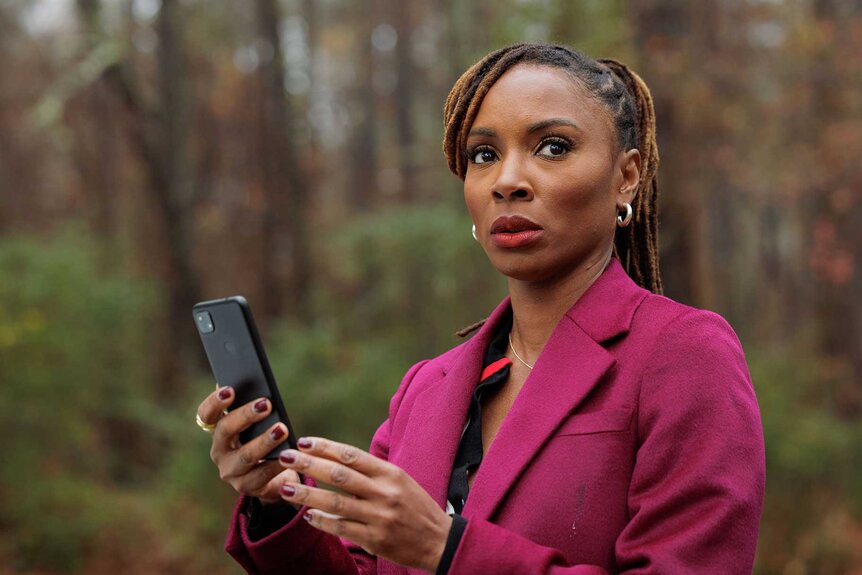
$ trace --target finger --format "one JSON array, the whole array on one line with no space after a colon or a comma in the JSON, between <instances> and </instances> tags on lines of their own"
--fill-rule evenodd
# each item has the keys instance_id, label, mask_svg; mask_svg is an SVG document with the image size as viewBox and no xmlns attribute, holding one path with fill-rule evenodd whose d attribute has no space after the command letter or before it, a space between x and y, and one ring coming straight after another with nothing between
<instances>
[{"instance_id":1,"label":"finger","mask_svg":"<svg viewBox=\"0 0 862 575\"><path fill-rule=\"evenodd\" d=\"M370 516L371 509L369 502L340 493L296 483L286 483L280 487L280 495L289 503L321 510L351 520L365 523Z\"/></svg>"},{"instance_id":2,"label":"finger","mask_svg":"<svg viewBox=\"0 0 862 575\"><path fill-rule=\"evenodd\" d=\"M269 502L280 499L280 494L277 487L273 490L268 488L274 478L280 475L283 470L281 466L275 461L265 461L255 466L249 471L233 480L231 484L238 492L265 500Z\"/></svg>"},{"instance_id":3,"label":"finger","mask_svg":"<svg viewBox=\"0 0 862 575\"><path fill-rule=\"evenodd\" d=\"M370 527L366 524L348 519L340 516L327 513L319 510L309 509L303 515L303 519L316 528L340 537L346 538L363 547L368 548L373 547L370 535Z\"/></svg>"},{"instance_id":4,"label":"finger","mask_svg":"<svg viewBox=\"0 0 862 575\"><path fill-rule=\"evenodd\" d=\"M267 417L271 409L271 404L269 400L265 398L259 398L233 410L219 420L214 432L215 439L227 446L231 445L232 441L244 430L254 423Z\"/></svg>"},{"instance_id":5,"label":"finger","mask_svg":"<svg viewBox=\"0 0 862 575\"><path fill-rule=\"evenodd\" d=\"M234 392L232 388L227 385L216 390L207 396L199 406L197 412L198 415L203 422L209 424L215 424L222 418L224 411L234 400Z\"/></svg>"},{"instance_id":6,"label":"finger","mask_svg":"<svg viewBox=\"0 0 862 575\"><path fill-rule=\"evenodd\" d=\"M269 462L276 466L279 471L276 475L272 477L266 485L262 488L257 496L259 499L271 502L274 501L282 501L281 488L283 484L290 483L295 484L300 482L299 474L292 470L282 468L278 462Z\"/></svg>"},{"instance_id":7,"label":"finger","mask_svg":"<svg viewBox=\"0 0 862 575\"><path fill-rule=\"evenodd\" d=\"M279 445L288 439L288 431L285 425L280 422L272 426L267 431L233 451L228 457L233 461L229 463L232 467L231 476L238 476L246 474Z\"/></svg>"},{"instance_id":8,"label":"finger","mask_svg":"<svg viewBox=\"0 0 862 575\"><path fill-rule=\"evenodd\" d=\"M353 495L364 497L377 494L374 483L371 479L344 464L291 449L280 452L279 462L284 466L323 482L337 487Z\"/></svg>"},{"instance_id":9,"label":"finger","mask_svg":"<svg viewBox=\"0 0 862 575\"><path fill-rule=\"evenodd\" d=\"M318 437L304 437L299 439L298 446L302 452L336 462L340 463L366 476L371 477L382 475L389 470L390 464L374 456L367 452L353 446Z\"/></svg>"}]
</instances>

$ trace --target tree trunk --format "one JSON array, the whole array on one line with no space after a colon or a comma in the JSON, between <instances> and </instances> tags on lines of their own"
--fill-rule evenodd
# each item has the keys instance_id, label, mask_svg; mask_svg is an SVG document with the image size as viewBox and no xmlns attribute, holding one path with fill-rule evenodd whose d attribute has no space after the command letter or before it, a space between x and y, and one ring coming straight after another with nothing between
<instances>
[{"instance_id":1,"label":"tree trunk","mask_svg":"<svg viewBox=\"0 0 862 575\"><path fill-rule=\"evenodd\" d=\"M659 124L658 135L662 161L661 175L662 193L660 202L662 215L662 258L665 263L662 267L669 296L702 307L713 308L715 295L711 275L713 269L710 248L706 196L710 191L708 177L702 170L707 169L705 153L699 143L704 127L691 124L694 114L687 114L686 92L697 89L696 82L707 82L697 64L704 55L709 38L693 38L695 31L688 32L694 17L692 4L678 0L660 3L649 0L634 1L634 30L637 52L644 57L635 68L643 75L651 89ZM663 63L671 60L690 64L689 85L681 88L669 78L679 74L678 70L665 67ZM690 51L696 51L700 56L687 56Z\"/></svg>"},{"instance_id":2,"label":"tree trunk","mask_svg":"<svg viewBox=\"0 0 862 575\"><path fill-rule=\"evenodd\" d=\"M396 62L397 81L394 96L397 144L399 152L401 198L409 203L419 197L416 174L417 158L417 146L414 121L412 116L415 98L414 83L418 80L412 57L412 36L414 25L410 3L397 2L394 7L395 19L395 26L398 36L395 56Z\"/></svg>"},{"instance_id":3,"label":"tree trunk","mask_svg":"<svg viewBox=\"0 0 862 575\"><path fill-rule=\"evenodd\" d=\"M354 101L358 104L355 113L357 117L351 137L352 142L350 159L352 175L347 193L348 201L352 208L359 211L366 211L370 209L376 196L378 167L377 161L378 147L378 129L377 100L372 81L375 71L375 60L371 37L377 22L376 0L364 0L359 4L361 13L357 15L359 26L356 69L360 72L355 75Z\"/></svg>"},{"instance_id":4,"label":"tree trunk","mask_svg":"<svg viewBox=\"0 0 862 575\"><path fill-rule=\"evenodd\" d=\"M853 117L853 104L847 105L844 95L858 89L839 67L841 54L834 54L835 46L853 46L852 23L860 19L859 8L833 0L816 0L813 4L814 19L821 28L834 28L835 37L821 47L822 53L815 53L811 63L810 78L813 92L812 123L823 141L818 150L817 166L822 166L818 183L808 196L812 201L815 227L825 231L829 239L823 241L822 265L815 277L815 307L818 316L821 349L835 368L830 378L836 383L835 409L847 416L857 417L862 410L862 314L859 310L859 295L862 291L862 274L853 262L854 255L857 263L862 237L855 210L834 199L842 194L855 194L857 203L862 179L856 163L837 160L834 156L834 146L827 139L830 132ZM850 271L840 272L849 267Z\"/></svg>"},{"instance_id":5,"label":"tree trunk","mask_svg":"<svg viewBox=\"0 0 862 575\"><path fill-rule=\"evenodd\" d=\"M265 307L267 315L278 316L285 310L292 317L303 320L310 318L312 273L308 234L308 210L309 184L300 161L296 145L294 112L285 92L285 74L279 30L280 14L275 0L256 0L258 34L272 49L272 58L264 62L260 69L263 86L262 99L265 120L264 165L264 193L270 210L264 223L265 249L264 270L266 301ZM288 270L281 263L282 238L285 244L289 259ZM284 304L289 301L290 305L284 309Z\"/></svg>"},{"instance_id":6,"label":"tree trunk","mask_svg":"<svg viewBox=\"0 0 862 575\"><path fill-rule=\"evenodd\" d=\"M101 78L83 90L72 102L72 108L78 110L81 121L74 124L76 142L73 152L84 189L84 195L89 207L93 229L98 236L106 240L102 266L106 268L112 266L116 258L110 253L115 245L118 178L117 172L118 158L116 123L104 120L111 112L111 100L106 83ZM82 52L87 53L98 47L104 36L101 19L101 6L99 0L77 0L78 15L83 35Z\"/></svg>"},{"instance_id":7,"label":"tree trunk","mask_svg":"<svg viewBox=\"0 0 862 575\"><path fill-rule=\"evenodd\" d=\"M155 195L164 221L167 235L169 268L166 331L163 335L162 355L165 360L160 380L163 397L176 397L180 391L178 385L191 362L191 348L197 337L190 318L191 308L199 296L198 282L192 264L194 188L193 173L187 147L189 130L189 98L183 41L183 23L179 0L163 0L157 22L157 33L159 38L158 65L158 84L159 106L158 139L153 152L157 165L158 177L153 178Z\"/></svg>"}]
</instances>

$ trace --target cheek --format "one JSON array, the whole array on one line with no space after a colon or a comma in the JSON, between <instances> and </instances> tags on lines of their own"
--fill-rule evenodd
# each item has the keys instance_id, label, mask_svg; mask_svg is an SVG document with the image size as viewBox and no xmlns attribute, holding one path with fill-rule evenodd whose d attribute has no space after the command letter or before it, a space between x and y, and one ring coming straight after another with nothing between
<instances>
[{"instance_id":1,"label":"cheek","mask_svg":"<svg viewBox=\"0 0 862 575\"><path fill-rule=\"evenodd\" d=\"M595 169L592 165L582 169L572 170L567 177L556 178L554 182L548 182L547 206L555 213L565 214L565 219L573 218L592 221L597 227L604 228L603 220L613 221L615 205L615 198L611 190L612 179L607 170Z\"/></svg>"},{"instance_id":2,"label":"cheek","mask_svg":"<svg viewBox=\"0 0 862 575\"><path fill-rule=\"evenodd\" d=\"M480 209L480 202L478 193L477 193L475 184L467 178L464 182L463 191L465 204L470 216L473 221L477 221Z\"/></svg>"}]
</instances>

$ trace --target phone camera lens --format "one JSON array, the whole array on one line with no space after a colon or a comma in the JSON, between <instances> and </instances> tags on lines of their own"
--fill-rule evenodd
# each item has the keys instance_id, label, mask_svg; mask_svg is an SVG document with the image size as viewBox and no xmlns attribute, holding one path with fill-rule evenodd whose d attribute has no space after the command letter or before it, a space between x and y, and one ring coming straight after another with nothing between
<instances>
[{"instance_id":1,"label":"phone camera lens","mask_svg":"<svg viewBox=\"0 0 862 575\"><path fill-rule=\"evenodd\" d=\"M202 333L212 333L214 330L214 324L211 315L205 311L195 313L195 317L198 328Z\"/></svg>"}]
</instances>

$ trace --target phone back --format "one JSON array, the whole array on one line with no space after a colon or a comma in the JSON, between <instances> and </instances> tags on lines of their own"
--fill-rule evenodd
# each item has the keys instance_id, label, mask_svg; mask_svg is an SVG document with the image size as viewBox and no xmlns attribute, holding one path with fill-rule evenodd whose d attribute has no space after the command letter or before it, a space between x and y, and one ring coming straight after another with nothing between
<instances>
[{"instance_id":1,"label":"phone back","mask_svg":"<svg viewBox=\"0 0 862 575\"><path fill-rule=\"evenodd\" d=\"M295 438L253 320L250 309L245 299L238 296L196 304L193 309L195 320L207 356L218 386L231 386L236 394L231 410L263 397L269 398L274 408L267 418L257 422L240 434L240 442L245 443L265 432L278 421L283 421L289 429L288 444L295 448ZM266 457L270 459L277 458L279 452L288 446L282 444Z\"/></svg>"}]
</instances>

